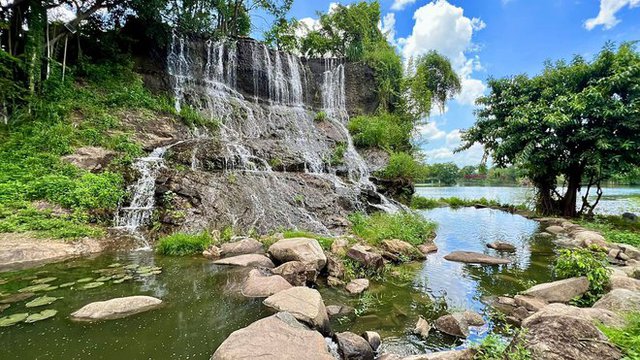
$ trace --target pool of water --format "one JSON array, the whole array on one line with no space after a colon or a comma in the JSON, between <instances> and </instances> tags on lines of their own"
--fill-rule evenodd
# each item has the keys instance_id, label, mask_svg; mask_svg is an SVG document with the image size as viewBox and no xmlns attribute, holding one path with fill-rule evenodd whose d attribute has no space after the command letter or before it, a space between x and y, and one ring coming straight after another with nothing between
<instances>
[{"instance_id":1,"label":"pool of water","mask_svg":"<svg viewBox=\"0 0 640 360\"><path fill-rule=\"evenodd\" d=\"M511 204L518 205L523 204L531 206L534 200L534 189L526 187L468 186L434 187L422 187L418 186L416 189L416 194L424 197L437 199L441 198L456 197L469 200L484 198L497 201L504 204ZM603 188L603 195L595 210L597 214L619 215L625 212L629 212L640 213L640 199L636 198L632 198L632 196L640 196L640 187L618 187L616 188ZM591 195L589 199L595 199Z\"/></svg>"},{"instance_id":2,"label":"pool of water","mask_svg":"<svg viewBox=\"0 0 640 360\"><path fill-rule=\"evenodd\" d=\"M149 252L136 252L127 254L106 254L90 259L79 259L18 272L0 273L0 278L8 282L0 286L0 293L14 293L19 289L32 284L34 278L57 277L51 284L57 285L87 277L97 278L102 275L93 271L104 269L118 269L133 264L162 267L162 273L115 284L111 280L94 289L82 290L81 285L48 291L45 295L63 298L50 305L33 309L25 309L26 301L15 303L1 315L52 308L60 311L54 318L31 324L23 323L0 329L0 359L129 359L140 358L165 359L208 359L228 334L270 314L260 301L242 298L236 291L247 271L212 265L207 259L162 257ZM433 322L440 315L453 310L473 309L483 314L489 322L486 326L473 329L470 341L478 340L495 324L486 300L494 295L512 294L535 283L550 280L550 266L555 256L550 240L538 236L539 224L520 216L495 210L466 208L460 209L440 208L423 212L424 216L437 222L439 226L435 241L440 251L428 256L427 260L406 266L403 277L373 283L364 297L351 297L342 290L319 287L326 304L346 304L358 309L358 318L333 320L333 329L337 331L351 330L357 333L368 330L380 331L387 349L399 354L413 354L466 345L460 341L433 331L428 339L420 339L410 333L420 315ZM122 319L93 323L80 323L69 320L70 313L90 302L139 294L151 295L163 299L164 306L156 310ZM507 257L514 262L504 266L475 266L445 261L443 256L454 250L469 250ZM498 254L484 245L495 240L507 241L518 247L515 253ZM121 263L120 267L110 268L113 263Z\"/></svg>"}]
</instances>

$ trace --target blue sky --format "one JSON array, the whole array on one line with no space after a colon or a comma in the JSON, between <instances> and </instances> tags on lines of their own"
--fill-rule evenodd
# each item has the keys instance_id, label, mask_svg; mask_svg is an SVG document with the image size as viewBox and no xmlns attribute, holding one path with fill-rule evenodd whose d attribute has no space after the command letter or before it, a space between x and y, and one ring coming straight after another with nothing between
<instances>
[{"instance_id":1,"label":"blue sky","mask_svg":"<svg viewBox=\"0 0 640 360\"><path fill-rule=\"evenodd\" d=\"M470 127L474 123L473 100L486 91L486 78L526 73L532 75L538 73L547 59L569 58L577 54L590 58L609 40L617 42L635 40L640 40L640 0L386 0L382 0L382 28L390 32L390 40L398 46L398 51L405 57L417 55L434 49L449 57L463 79L463 90L461 95L449 103L444 114L433 113L429 120L429 124L420 128L421 145L429 162L455 161L458 165L476 164L481 160L482 148L477 146L464 153L454 154L450 151L459 144L459 130ZM296 0L290 15L298 19L314 20L318 11L326 11L334 1L318 0ZM336 1L342 4L348 4L355 1ZM262 30L258 20L256 31Z\"/></svg>"}]
</instances>

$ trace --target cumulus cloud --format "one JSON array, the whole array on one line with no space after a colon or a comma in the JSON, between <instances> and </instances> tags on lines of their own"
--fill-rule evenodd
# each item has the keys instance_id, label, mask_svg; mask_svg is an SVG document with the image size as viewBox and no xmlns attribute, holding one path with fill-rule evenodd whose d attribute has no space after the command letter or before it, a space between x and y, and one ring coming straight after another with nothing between
<instances>
[{"instance_id":1,"label":"cumulus cloud","mask_svg":"<svg viewBox=\"0 0 640 360\"><path fill-rule=\"evenodd\" d=\"M378 26L382 32L386 35L387 39L391 44L395 45L397 40L395 39L396 33L395 26L396 22L395 13L388 13L383 17Z\"/></svg>"},{"instance_id":2,"label":"cumulus cloud","mask_svg":"<svg viewBox=\"0 0 640 360\"><path fill-rule=\"evenodd\" d=\"M640 6L640 0L600 0L600 7L598 15L594 18L587 19L584 25L587 30L591 30L598 26L602 26L606 29L611 29L621 21L616 17L616 13L625 7L633 8Z\"/></svg>"},{"instance_id":3,"label":"cumulus cloud","mask_svg":"<svg viewBox=\"0 0 640 360\"><path fill-rule=\"evenodd\" d=\"M306 36L309 32L320 29L320 24L319 19L311 18L312 17L307 17L299 20L300 25L295 31L295 35L300 38ZM328 13L332 13L340 4L333 2L329 4ZM395 18L394 23L395 25Z\"/></svg>"},{"instance_id":4,"label":"cumulus cloud","mask_svg":"<svg viewBox=\"0 0 640 360\"><path fill-rule=\"evenodd\" d=\"M394 2L391 7L392 11L393 10L399 11L402 10L407 6L412 4L416 2L416 0L394 0Z\"/></svg>"},{"instance_id":5,"label":"cumulus cloud","mask_svg":"<svg viewBox=\"0 0 640 360\"><path fill-rule=\"evenodd\" d=\"M427 140L431 141L441 139L443 138L448 134L444 131L439 129L435 121L431 121L425 125L421 125L416 128L421 138Z\"/></svg>"},{"instance_id":6,"label":"cumulus cloud","mask_svg":"<svg viewBox=\"0 0 640 360\"><path fill-rule=\"evenodd\" d=\"M477 165L482 161L484 154L484 150L483 146L479 144L475 144L469 149L459 153L454 153L454 150L460 146L461 142L461 133L460 129L455 129L443 136L444 140L442 146L435 148L422 151L425 155L428 163L455 162L458 166Z\"/></svg>"},{"instance_id":7,"label":"cumulus cloud","mask_svg":"<svg viewBox=\"0 0 640 360\"><path fill-rule=\"evenodd\" d=\"M411 33L407 38L399 39L398 43L402 46L403 56L407 59L424 54L431 50L435 50L449 58L462 80L462 92L456 99L461 105L472 105L477 97L484 93L486 86L482 81L472 77L474 71L483 70L478 56L469 59L467 54L477 50L477 46L471 41L475 31L480 31L487 26L481 19L465 17L463 8L454 6L445 0L437 0L420 7L414 14L415 24Z\"/></svg>"}]
</instances>

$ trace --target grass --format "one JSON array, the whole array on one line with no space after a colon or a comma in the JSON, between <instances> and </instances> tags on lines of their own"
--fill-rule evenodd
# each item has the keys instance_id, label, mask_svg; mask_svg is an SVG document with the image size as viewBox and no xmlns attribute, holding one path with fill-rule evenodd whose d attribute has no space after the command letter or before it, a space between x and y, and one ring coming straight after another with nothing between
<instances>
[{"instance_id":1,"label":"grass","mask_svg":"<svg viewBox=\"0 0 640 360\"><path fill-rule=\"evenodd\" d=\"M315 121L320 122L327 120L327 113L323 111L320 111L316 113L314 119Z\"/></svg>"},{"instance_id":2,"label":"grass","mask_svg":"<svg viewBox=\"0 0 640 360\"><path fill-rule=\"evenodd\" d=\"M597 216L592 219L583 219L579 221L579 224L586 228L600 232L605 238L609 242L626 244L638 247L640 247L640 222L633 222L626 220L619 216Z\"/></svg>"},{"instance_id":3,"label":"grass","mask_svg":"<svg viewBox=\"0 0 640 360\"><path fill-rule=\"evenodd\" d=\"M286 230L282 232L285 239L302 237L307 238L311 238L317 240L321 247L325 250L330 250L332 244L334 240L333 238L321 236L307 231L299 230Z\"/></svg>"},{"instance_id":4,"label":"grass","mask_svg":"<svg viewBox=\"0 0 640 360\"><path fill-rule=\"evenodd\" d=\"M177 233L161 238L156 245L156 250L159 254L173 256L184 256L197 254L201 253L209 247L213 241L211 235L207 232L202 232L198 234L193 234Z\"/></svg>"},{"instance_id":5,"label":"grass","mask_svg":"<svg viewBox=\"0 0 640 360\"><path fill-rule=\"evenodd\" d=\"M501 204L500 202L484 198L470 200L454 197L435 199L422 197L422 196L417 195L412 198L411 205L412 209L432 209L437 207L448 206L454 208L467 207L471 207L479 205L492 208L526 210L528 209L525 204L517 205Z\"/></svg>"},{"instance_id":6,"label":"grass","mask_svg":"<svg viewBox=\"0 0 640 360\"><path fill-rule=\"evenodd\" d=\"M511 342L496 333L490 333L478 344L474 346L476 353L473 360L501 360L505 359L514 360L530 360L532 356L531 352L525 348L521 341L517 341ZM522 332L518 331L510 331L515 338L522 338Z\"/></svg>"},{"instance_id":7,"label":"grass","mask_svg":"<svg viewBox=\"0 0 640 360\"><path fill-rule=\"evenodd\" d=\"M414 195L411 200L410 207L413 209L420 209L422 210L431 209L442 206L441 202L435 199L423 197L418 195Z\"/></svg>"},{"instance_id":8,"label":"grass","mask_svg":"<svg viewBox=\"0 0 640 360\"><path fill-rule=\"evenodd\" d=\"M427 169L425 165L408 153L402 152L395 152L390 155L389 161L386 167L375 174L378 176L387 179L403 179L412 182L425 176Z\"/></svg>"},{"instance_id":9,"label":"grass","mask_svg":"<svg viewBox=\"0 0 640 360\"><path fill-rule=\"evenodd\" d=\"M392 152L393 151L409 151L411 148L411 132L413 128L413 123L397 115L386 113L370 116L358 116L349 121L348 128L353 137L355 145L362 148L377 148Z\"/></svg>"},{"instance_id":10,"label":"grass","mask_svg":"<svg viewBox=\"0 0 640 360\"><path fill-rule=\"evenodd\" d=\"M622 360L635 360L640 359L640 312L634 312L626 314L626 325L621 328L608 327L603 325L599 326L600 330L608 337L610 341L622 350L625 356Z\"/></svg>"},{"instance_id":11,"label":"grass","mask_svg":"<svg viewBox=\"0 0 640 360\"><path fill-rule=\"evenodd\" d=\"M344 142L338 142L333 150L333 151L329 160L329 164L332 166L335 166L344 164L344 156L346 152L347 148L347 144Z\"/></svg>"},{"instance_id":12,"label":"grass","mask_svg":"<svg viewBox=\"0 0 640 360\"><path fill-rule=\"evenodd\" d=\"M418 214L406 212L393 214L383 213L375 213L371 215L365 215L361 213L356 213L348 217L352 224L352 232L369 244L375 246L379 245L383 240L390 239L397 239L405 241L415 246L431 241L435 234L436 225L432 222L428 221Z\"/></svg>"}]
</instances>

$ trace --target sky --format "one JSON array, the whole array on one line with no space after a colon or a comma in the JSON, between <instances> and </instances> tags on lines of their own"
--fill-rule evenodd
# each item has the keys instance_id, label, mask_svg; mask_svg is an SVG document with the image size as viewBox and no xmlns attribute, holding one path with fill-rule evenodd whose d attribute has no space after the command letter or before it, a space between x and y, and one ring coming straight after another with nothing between
<instances>
[{"instance_id":1,"label":"sky","mask_svg":"<svg viewBox=\"0 0 640 360\"><path fill-rule=\"evenodd\" d=\"M489 77L502 77L525 73L531 75L539 74L545 60L567 59L579 54L590 60L608 40L616 42L640 40L640 0L381 0L382 15L381 28L388 33L388 37L405 59L434 50L447 56L462 79L462 92L447 104L445 113L434 111L428 119L428 124L419 127L417 139L429 163L453 161L460 166L477 164L482 160L483 150L479 144L464 152L454 154L452 150L460 144L460 131L474 124L474 100L487 91L486 82ZM317 18L317 11L327 12L332 3L348 4L356 1L296 0L289 14L299 20L312 21ZM267 28L266 21L262 30L259 19L255 24L260 32Z\"/></svg>"}]
</instances>

